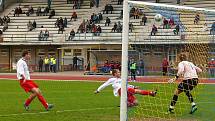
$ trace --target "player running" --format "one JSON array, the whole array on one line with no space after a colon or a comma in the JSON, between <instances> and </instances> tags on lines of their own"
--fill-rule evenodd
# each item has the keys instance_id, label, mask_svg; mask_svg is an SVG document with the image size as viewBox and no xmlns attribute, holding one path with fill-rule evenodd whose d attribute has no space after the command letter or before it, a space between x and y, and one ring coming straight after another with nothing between
<instances>
[{"instance_id":1,"label":"player running","mask_svg":"<svg viewBox=\"0 0 215 121\"><path fill-rule=\"evenodd\" d=\"M37 84L33 82L34 81L30 79L30 75L29 70L27 63L27 62L30 58L30 53L28 51L24 51L22 54L22 58L17 62L17 77L20 82L20 86L27 92L31 92L31 94L27 100L25 101L24 106L25 110L27 111L29 110L29 106L32 101L36 96L43 105L47 111L51 109L52 107L53 109L53 104L48 104L42 95L40 90L39 89Z\"/></svg>"},{"instance_id":2,"label":"player running","mask_svg":"<svg viewBox=\"0 0 215 121\"><path fill-rule=\"evenodd\" d=\"M192 95L191 92L197 85L198 83L198 77L197 72L202 72L202 71L199 67L195 66L192 62L187 61L187 57L186 54L181 54L179 57L180 61L181 61L178 65L178 70L177 74L175 78L169 80L169 83L173 83L176 80L181 76L183 76L183 80L178 86L174 93L170 106L167 113L174 113L174 106L175 106L178 99L178 95L182 93L182 92L186 92L185 93L189 100L192 106L191 109L190 114L193 114L197 109L196 103L195 103Z\"/></svg>"},{"instance_id":3,"label":"player running","mask_svg":"<svg viewBox=\"0 0 215 121\"><path fill-rule=\"evenodd\" d=\"M113 77L109 79L96 90L95 93L96 94L100 92L101 92L101 90L110 85L112 85L113 89L114 96L120 96L121 94L121 85L122 79L120 77L120 71L118 69L114 69L112 72ZM133 95L137 94L144 95L156 96L157 91L149 91L137 89L139 88L132 85L128 85L127 90L127 94L128 98L127 99L127 103L128 107L132 107L138 105L138 102L135 96Z\"/></svg>"}]
</instances>

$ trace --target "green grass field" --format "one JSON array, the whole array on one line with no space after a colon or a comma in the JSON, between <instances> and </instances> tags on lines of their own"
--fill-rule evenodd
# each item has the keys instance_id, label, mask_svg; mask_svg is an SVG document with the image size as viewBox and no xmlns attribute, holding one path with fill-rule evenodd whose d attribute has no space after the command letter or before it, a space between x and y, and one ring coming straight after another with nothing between
<instances>
[{"instance_id":1,"label":"green grass field","mask_svg":"<svg viewBox=\"0 0 215 121\"><path fill-rule=\"evenodd\" d=\"M25 111L23 107L23 103L28 96L19 86L19 82L10 80L0 80L0 121L119 121L119 102L119 98L114 97L112 92L112 88L111 86L105 89L100 93L96 95L92 93L101 83L95 82L82 82L44 81L36 81L39 85L44 95L48 102L52 103L56 106L50 111L46 112L40 103L39 103L38 99L35 99L30 106L30 111ZM188 114L190 109L190 105L187 99L183 93L179 98L179 101L176 107L176 114L170 115L166 115L164 114L168 107L175 85L163 84L150 84L134 83L144 89L153 89L158 88L159 92L157 97L141 96L137 95L140 105L133 108L129 108L128 113L130 120L140 121L144 120L148 120L155 121L156 118L166 121L168 119L179 119L189 121L195 120L204 121L215 121L215 116L213 115L215 111L215 104L214 102L215 98L214 85L201 85L193 92L196 98L197 97L196 101L198 104L198 111L192 115Z\"/></svg>"}]
</instances>

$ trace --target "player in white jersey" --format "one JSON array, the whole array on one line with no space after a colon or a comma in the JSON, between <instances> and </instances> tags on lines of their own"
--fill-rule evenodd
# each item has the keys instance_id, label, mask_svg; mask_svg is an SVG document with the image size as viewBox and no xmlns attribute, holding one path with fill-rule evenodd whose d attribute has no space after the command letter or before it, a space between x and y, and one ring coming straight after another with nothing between
<instances>
[{"instance_id":1,"label":"player in white jersey","mask_svg":"<svg viewBox=\"0 0 215 121\"><path fill-rule=\"evenodd\" d=\"M114 96L120 96L121 94L121 85L122 79L120 77L120 71L118 69L115 69L112 71L112 75L115 76L111 78L99 87L95 92L96 95L98 93L106 87L110 85L112 85L113 89L113 92ZM150 91L137 89L139 88L132 85L128 85L127 90L127 94L128 100L127 98L128 106L129 107L130 107L138 105L138 103L136 97L133 95L137 94L144 95L156 96L157 91Z\"/></svg>"},{"instance_id":2,"label":"player in white jersey","mask_svg":"<svg viewBox=\"0 0 215 121\"><path fill-rule=\"evenodd\" d=\"M190 114L193 114L197 109L196 103L195 103L192 95L191 92L197 85L198 83L198 77L197 73L202 71L199 67L195 66L192 62L187 61L187 57L186 54L180 54L179 58L181 62L178 65L178 70L177 74L175 78L169 80L169 83L171 83L178 79L181 76L183 76L183 80L178 86L174 93L169 109L167 113L174 113L174 107L178 99L178 95L182 93L182 92L186 92L185 93L189 100L192 106L191 109Z\"/></svg>"},{"instance_id":3,"label":"player in white jersey","mask_svg":"<svg viewBox=\"0 0 215 121\"><path fill-rule=\"evenodd\" d=\"M53 106L52 104L48 104L42 95L40 90L39 89L38 85L32 80L30 78L30 74L27 63L26 62L30 59L30 55L28 51L24 51L22 54L22 58L17 62L17 77L20 82L20 86L27 92L31 92L31 94L27 100L26 100L24 104L24 108L27 110L29 110L29 106L32 101L35 97L37 97L41 103L42 103L46 110L49 110L54 107Z\"/></svg>"}]
</instances>

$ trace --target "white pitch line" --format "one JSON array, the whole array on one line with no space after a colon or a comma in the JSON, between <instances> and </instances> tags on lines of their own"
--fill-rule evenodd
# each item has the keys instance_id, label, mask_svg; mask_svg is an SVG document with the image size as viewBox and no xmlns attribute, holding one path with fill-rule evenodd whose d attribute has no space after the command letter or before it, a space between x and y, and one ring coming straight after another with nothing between
<instances>
[{"instance_id":1,"label":"white pitch line","mask_svg":"<svg viewBox=\"0 0 215 121\"><path fill-rule=\"evenodd\" d=\"M84 109L70 110L55 111L49 111L51 112L45 111L47 112L42 112L28 113L22 113L12 114L0 115L0 117L7 117L14 116L29 115L34 115L43 114L54 113L58 113L71 112L82 111L86 111L101 110L108 110L109 108L109 110L117 108L118 107L107 107L105 108L98 108Z\"/></svg>"}]
</instances>

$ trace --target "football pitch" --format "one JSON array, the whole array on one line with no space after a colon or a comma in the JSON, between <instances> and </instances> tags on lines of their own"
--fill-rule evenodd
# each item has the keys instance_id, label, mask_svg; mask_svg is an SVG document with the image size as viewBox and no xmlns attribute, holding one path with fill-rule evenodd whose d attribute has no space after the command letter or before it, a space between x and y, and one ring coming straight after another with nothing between
<instances>
[{"instance_id":1,"label":"football pitch","mask_svg":"<svg viewBox=\"0 0 215 121\"><path fill-rule=\"evenodd\" d=\"M28 95L23 90L20 86L18 81L12 80L0 80L0 121L119 121L119 112L120 108L118 106L120 105L119 98L113 96L112 87L110 86L97 95L92 92L103 82L92 82L70 81L35 81L39 86L48 103L52 103L56 106L50 111L45 111L41 104L39 102L37 98L31 103L29 111L25 111L23 107L24 102ZM137 96L139 102L139 106L133 108L129 108L128 111L129 120L138 121L149 121L159 121L155 119L159 119L163 121L167 121L167 119L187 121L215 121L215 96L214 85L201 85L196 89L194 90L194 94L195 100L198 105L198 109L193 115L189 114L190 106L187 97L183 94L179 96L179 101L176 105L175 114L168 115L164 114L168 107L174 90L177 85L163 84L154 84L134 83L132 84L137 85L144 89L158 89L158 94L156 97L144 96Z\"/></svg>"}]
</instances>

